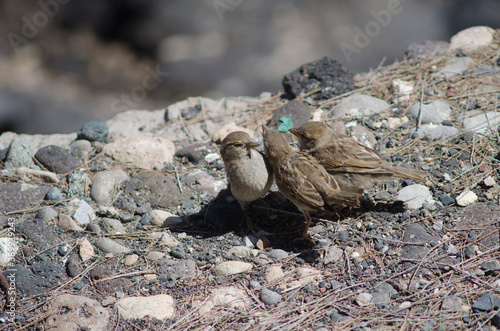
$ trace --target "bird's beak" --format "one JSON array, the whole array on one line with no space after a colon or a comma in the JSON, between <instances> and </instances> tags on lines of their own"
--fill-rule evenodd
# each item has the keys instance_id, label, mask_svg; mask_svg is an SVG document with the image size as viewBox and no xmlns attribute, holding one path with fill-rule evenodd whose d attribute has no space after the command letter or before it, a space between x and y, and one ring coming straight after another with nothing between
<instances>
[{"instance_id":1,"label":"bird's beak","mask_svg":"<svg viewBox=\"0 0 500 331\"><path fill-rule=\"evenodd\" d=\"M290 128L288 131L300 139L301 137L299 133L297 132L296 128Z\"/></svg>"},{"instance_id":2,"label":"bird's beak","mask_svg":"<svg viewBox=\"0 0 500 331\"><path fill-rule=\"evenodd\" d=\"M262 124L261 131L262 136L264 136L265 132L269 129L267 126L263 125Z\"/></svg>"},{"instance_id":3,"label":"bird's beak","mask_svg":"<svg viewBox=\"0 0 500 331\"><path fill-rule=\"evenodd\" d=\"M246 144L247 148L252 149L250 148L254 148L260 146L260 144L257 140L253 139L250 139L248 143Z\"/></svg>"}]
</instances>

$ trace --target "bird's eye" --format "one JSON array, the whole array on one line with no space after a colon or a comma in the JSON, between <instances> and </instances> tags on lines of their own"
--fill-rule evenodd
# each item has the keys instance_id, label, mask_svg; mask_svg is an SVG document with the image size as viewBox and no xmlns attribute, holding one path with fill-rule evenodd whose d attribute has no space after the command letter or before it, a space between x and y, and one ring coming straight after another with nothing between
<instances>
[{"instance_id":1,"label":"bird's eye","mask_svg":"<svg viewBox=\"0 0 500 331\"><path fill-rule=\"evenodd\" d=\"M239 143L235 143L234 146L240 148L238 147L243 147L243 144L238 142Z\"/></svg>"}]
</instances>

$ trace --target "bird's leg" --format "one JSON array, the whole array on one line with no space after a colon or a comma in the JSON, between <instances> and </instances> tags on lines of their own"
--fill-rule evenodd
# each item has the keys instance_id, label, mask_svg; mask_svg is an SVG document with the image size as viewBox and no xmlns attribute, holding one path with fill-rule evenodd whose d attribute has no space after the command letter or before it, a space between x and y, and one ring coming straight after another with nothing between
<instances>
[{"instance_id":1,"label":"bird's leg","mask_svg":"<svg viewBox=\"0 0 500 331\"><path fill-rule=\"evenodd\" d=\"M248 209L246 204L244 204L241 206L244 212L244 216L247 224L247 229L246 233L254 233L256 232L251 219L248 213Z\"/></svg>"},{"instance_id":2,"label":"bird's leg","mask_svg":"<svg viewBox=\"0 0 500 331\"><path fill-rule=\"evenodd\" d=\"M303 235L301 239L302 239L315 245L315 243L312 239L308 234L308 230L310 226L311 222L311 217L308 211L301 210L306 220L306 226Z\"/></svg>"}]
</instances>

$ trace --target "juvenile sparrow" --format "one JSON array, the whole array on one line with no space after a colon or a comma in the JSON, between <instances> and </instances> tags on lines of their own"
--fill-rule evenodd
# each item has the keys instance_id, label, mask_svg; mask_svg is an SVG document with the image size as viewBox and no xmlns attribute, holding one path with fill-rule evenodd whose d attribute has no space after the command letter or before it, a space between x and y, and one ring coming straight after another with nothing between
<instances>
[{"instance_id":1,"label":"juvenile sparrow","mask_svg":"<svg viewBox=\"0 0 500 331\"><path fill-rule=\"evenodd\" d=\"M361 194L353 192L346 192L341 190L334 177L329 174L319 163L316 159L304 152L297 152L293 150L283 136L278 132L263 126L264 148L267 159L273 170L276 183L281 193L301 210L306 220L306 227L302 238L308 239L307 232L311 222L310 211L335 212L336 208L347 206L359 207L360 204Z\"/></svg>"},{"instance_id":2,"label":"juvenile sparrow","mask_svg":"<svg viewBox=\"0 0 500 331\"><path fill-rule=\"evenodd\" d=\"M342 190L362 193L364 188L370 188L374 183L384 181L393 177L407 179L411 179L421 181L428 174L423 171L393 166L387 162L375 151L358 143L352 138L342 134L335 133L325 124L321 122L312 121L288 130L293 134L298 137L301 151L306 152L318 160L321 165L331 174L336 178Z\"/></svg>"},{"instance_id":3,"label":"juvenile sparrow","mask_svg":"<svg viewBox=\"0 0 500 331\"><path fill-rule=\"evenodd\" d=\"M231 189L232 194L239 203L244 212L249 231L255 232L252 221L248 213L247 207L249 203L259 198L268 192L273 182L273 174L271 168L264 158L262 154L253 149L260 145L256 140L251 139L247 132L237 131L229 134L224 138L221 144L220 152L226 168L226 176Z\"/></svg>"}]
</instances>

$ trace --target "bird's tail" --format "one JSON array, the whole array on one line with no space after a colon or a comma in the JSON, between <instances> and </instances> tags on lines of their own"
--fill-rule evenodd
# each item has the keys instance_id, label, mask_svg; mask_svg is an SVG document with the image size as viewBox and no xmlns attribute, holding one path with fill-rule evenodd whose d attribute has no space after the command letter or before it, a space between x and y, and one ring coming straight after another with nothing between
<instances>
[{"instance_id":1,"label":"bird's tail","mask_svg":"<svg viewBox=\"0 0 500 331\"><path fill-rule=\"evenodd\" d=\"M362 197L362 194L351 192L342 191L338 190L335 194L332 194L325 199L326 204L333 208L344 207L346 206L359 208Z\"/></svg>"},{"instance_id":2,"label":"bird's tail","mask_svg":"<svg viewBox=\"0 0 500 331\"><path fill-rule=\"evenodd\" d=\"M399 178L406 179L410 179L419 181L423 181L423 180L428 174L427 172L419 170L400 167L390 167L393 172L393 176Z\"/></svg>"}]
</instances>

